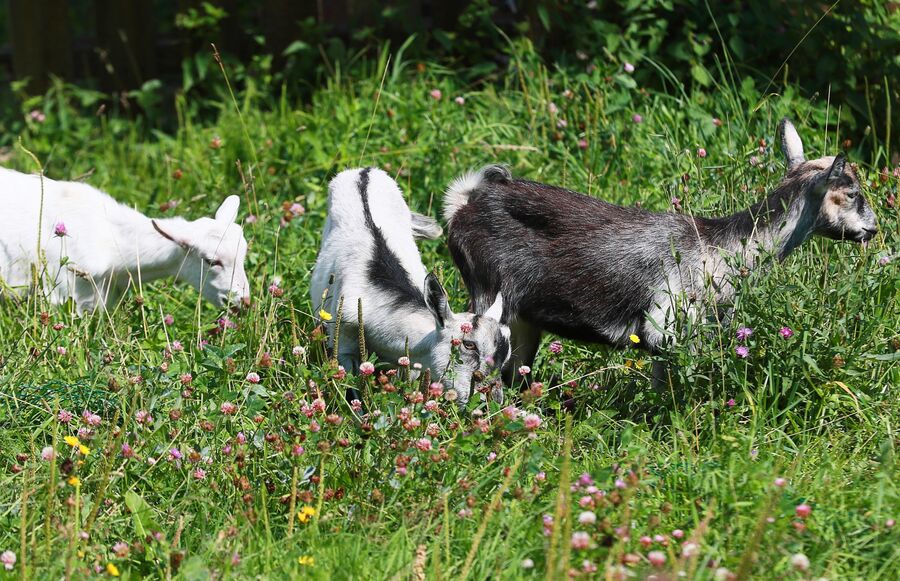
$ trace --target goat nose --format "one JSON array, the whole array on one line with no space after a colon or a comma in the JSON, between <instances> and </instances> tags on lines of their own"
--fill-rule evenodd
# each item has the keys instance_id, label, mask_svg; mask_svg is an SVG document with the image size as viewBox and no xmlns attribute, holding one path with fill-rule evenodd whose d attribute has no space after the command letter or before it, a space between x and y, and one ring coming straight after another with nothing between
<instances>
[{"instance_id":1,"label":"goat nose","mask_svg":"<svg viewBox=\"0 0 900 581\"><path fill-rule=\"evenodd\" d=\"M251 305L251 298L249 295L241 298L241 305L246 308L250 307Z\"/></svg>"},{"instance_id":2,"label":"goat nose","mask_svg":"<svg viewBox=\"0 0 900 581\"><path fill-rule=\"evenodd\" d=\"M480 371L477 371L473 372L472 377L474 381L479 382L483 381L485 376L483 375L485 374Z\"/></svg>"}]
</instances>

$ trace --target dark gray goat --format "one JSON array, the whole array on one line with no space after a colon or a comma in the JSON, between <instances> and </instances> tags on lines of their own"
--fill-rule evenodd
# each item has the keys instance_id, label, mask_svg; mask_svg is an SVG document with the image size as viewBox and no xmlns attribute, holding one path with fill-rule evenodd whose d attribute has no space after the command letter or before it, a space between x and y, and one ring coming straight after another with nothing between
<instances>
[{"instance_id":1,"label":"dark gray goat","mask_svg":"<svg viewBox=\"0 0 900 581\"><path fill-rule=\"evenodd\" d=\"M783 119L778 129L788 168L782 181L765 199L746 210L727 217L706 218L617 206L576 192L531 181L513 179L506 168L492 165L459 178L448 187L444 202L451 253L470 292L475 313L485 312L500 292L504 300L503 320L511 329L512 356L504 374L509 383L517 366L532 365L542 332L547 331L569 338L622 346L632 344L635 335L641 346L656 352L671 335L675 314L689 298L705 297L711 288L713 302L729 302L735 293L731 281L737 263L751 267L762 253L773 253L780 261L813 235L864 243L876 234L876 216L861 193L859 178L843 154L806 161L800 136L789 120ZM689 307L696 314L702 308Z\"/></svg>"}]
</instances>

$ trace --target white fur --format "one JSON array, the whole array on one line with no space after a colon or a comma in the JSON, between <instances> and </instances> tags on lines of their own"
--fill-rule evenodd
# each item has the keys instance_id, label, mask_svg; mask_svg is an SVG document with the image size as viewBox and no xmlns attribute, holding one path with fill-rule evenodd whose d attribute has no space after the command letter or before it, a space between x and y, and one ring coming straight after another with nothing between
<instances>
[{"instance_id":1,"label":"white fur","mask_svg":"<svg viewBox=\"0 0 900 581\"><path fill-rule=\"evenodd\" d=\"M358 184L362 168L342 171L329 184L328 212L319 254L312 276L310 292L314 312L324 310L333 317L326 325L332 347L339 302L343 297L340 336L337 359L348 372L356 373L360 364L358 306L361 300L367 350L383 361L394 363L408 352L412 361L431 371L433 378L456 390L461 402L468 400L472 375L476 370L486 374L503 363L491 364L483 360L476 364L452 361L451 340L464 338L459 326L475 317L471 313L453 314L444 300L441 305L424 305L399 312L394 303L395 296L374 284L369 278L369 266L375 250L375 241L366 220ZM414 227L410 211L396 182L380 169L369 169L367 192L372 219L414 286L422 290L428 274L414 239ZM484 316L482 326L489 328L498 325L502 305ZM484 336L478 346L485 352L490 348L490 339ZM495 400L502 401L502 390L492 394ZM438 323L439 316L445 321L443 326ZM452 364L453 373L446 373Z\"/></svg>"},{"instance_id":2,"label":"white fur","mask_svg":"<svg viewBox=\"0 0 900 581\"><path fill-rule=\"evenodd\" d=\"M803 144L798 132L794 126L788 119L784 119L781 123L782 150L785 156L787 165L789 169L805 161Z\"/></svg>"},{"instance_id":3,"label":"white fur","mask_svg":"<svg viewBox=\"0 0 900 581\"><path fill-rule=\"evenodd\" d=\"M31 271L34 267L41 276L41 289L53 304L59 304L72 297L80 312L112 306L129 286L173 276L190 283L217 306L249 296L249 284L243 267L247 246L240 225L234 223L239 205L238 196L229 196L218 210L216 219L204 218L189 222L181 218L155 220L158 227L174 240L166 239L153 225L153 221L137 211L118 203L108 195L85 183L59 181L0 168L0 270L0 298L11 293L24 294L32 289ZM62 238L53 231L58 223L64 224L67 232ZM206 261L222 263L212 267Z\"/></svg>"},{"instance_id":4,"label":"white fur","mask_svg":"<svg viewBox=\"0 0 900 581\"><path fill-rule=\"evenodd\" d=\"M471 192L478 188L484 178L482 170L466 172L453 180L447 188L444 198L444 218L447 223L451 221L456 212L462 207L468 203L469 196Z\"/></svg>"}]
</instances>

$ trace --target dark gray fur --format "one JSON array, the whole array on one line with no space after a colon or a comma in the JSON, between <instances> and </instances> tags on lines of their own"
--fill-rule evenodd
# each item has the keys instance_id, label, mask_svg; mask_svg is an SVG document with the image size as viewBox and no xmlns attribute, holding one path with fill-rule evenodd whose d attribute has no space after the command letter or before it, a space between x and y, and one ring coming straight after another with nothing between
<instances>
[{"instance_id":1,"label":"dark gray fur","mask_svg":"<svg viewBox=\"0 0 900 581\"><path fill-rule=\"evenodd\" d=\"M470 292L475 313L484 312L499 291L505 297L503 321L511 326L513 355L509 365L532 365L542 332L549 331L564 337L620 346L630 345L629 336L636 333L643 348L659 350L666 335L658 330L670 328L675 294L705 297L711 280L715 302L728 302L733 296L731 261L725 258L739 256L738 262L752 266L761 252L772 252L780 261L812 235L863 242L875 235L875 216L859 191L859 180L842 155L805 162L798 134L786 119L779 128L789 169L782 181L765 199L746 210L722 218L704 218L671 213L656 213L635 207L623 207L559 187L513 178L506 168L490 165L475 175L464 176L449 188L445 202L451 254Z\"/></svg>"},{"instance_id":2,"label":"dark gray fur","mask_svg":"<svg viewBox=\"0 0 900 581\"><path fill-rule=\"evenodd\" d=\"M369 204L368 190L369 174L371 168L366 168L361 171L357 186L364 210L364 216L365 222L370 231L374 245L373 254L368 266L369 278L373 285L386 293L393 298L393 305L396 309L423 307L427 305L422 291L411 280L409 274L393 251L388 245L381 230L374 222Z\"/></svg>"}]
</instances>

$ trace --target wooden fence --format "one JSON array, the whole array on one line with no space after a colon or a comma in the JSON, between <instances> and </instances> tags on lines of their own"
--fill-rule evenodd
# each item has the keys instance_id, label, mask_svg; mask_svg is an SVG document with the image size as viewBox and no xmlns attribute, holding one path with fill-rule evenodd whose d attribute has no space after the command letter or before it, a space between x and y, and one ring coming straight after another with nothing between
<instances>
[{"instance_id":1,"label":"wooden fence","mask_svg":"<svg viewBox=\"0 0 900 581\"><path fill-rule=\"evenodd\" d=\"M40 92L47 88L51 74L72 81L91 79L104 91L130 90L153 78L180 78L181 62L214 41L222 51L246 59L260 51L280 57L286 47L301 36L301 22L310 20L326 25L330 34L348 38L360 27L377 24L382 10L388 7L403 11L402 27L392 32L398 39L432 26L452 25L469 0L396 0L392 2L373 0L207 0L208 4L224 10L228 16L220 20L214 30L200 34L175 26L175 16L191 9L203 12L202 0L6 0L6 39L0 34L0 67L13 79L29 79L29 91ZM264 47L253 41L257 33L265 38Z\"/></svg>"}]
</instances>

